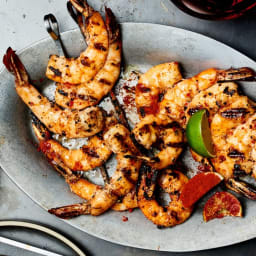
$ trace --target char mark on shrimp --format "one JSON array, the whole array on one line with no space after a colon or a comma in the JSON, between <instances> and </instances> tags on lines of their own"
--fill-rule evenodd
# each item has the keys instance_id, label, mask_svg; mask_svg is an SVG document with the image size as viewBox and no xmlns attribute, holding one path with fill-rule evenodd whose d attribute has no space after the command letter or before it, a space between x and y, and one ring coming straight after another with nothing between
<instances>
[{"instance_id":1,"label":"char mark on shrimp","mask_svg":"<svg viewBox=\"0 0 256 256\"><path fill-rule=\"evenodd\" d=\"M58 69L51 66L49 66L49 69L57 76L61 76L62 74L62 72Z\"/></svg>"},{"instance_id":2,"label":"char mark on shrimp","mask_svg":"<svg viewBox=\"0 0 256 256\"><path fill-rule=\"evenodd\" d=\"M240 118L245 116L248 112L246 108L234 108L221 112L221 115L226 118L232 119L233 118Z\"/></svg>"}]
</instances>

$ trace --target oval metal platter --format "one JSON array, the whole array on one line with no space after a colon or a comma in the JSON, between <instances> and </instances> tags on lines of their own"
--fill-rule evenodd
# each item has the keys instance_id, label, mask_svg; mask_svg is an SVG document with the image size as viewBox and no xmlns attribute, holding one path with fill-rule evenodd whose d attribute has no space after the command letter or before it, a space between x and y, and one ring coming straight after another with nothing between
<instances>
[{"instance_id":1,"label":"oval metal platter","mask_svg":"<svg viewBox=\"0 0 256 256\"><path fill-rule=\"evenodd\" d=\"M140 248L164 251L189 251L200 250L224 246L239 242L255 237L256 221L256 203L245 199L241 199L245 208L245 218L225 218L204 223L202 217L202 207L206 199L202 200L191 217L184 224L168 229L159 229L144 217L138 209L131 213L127 212L121 213L110 211L98 217L84 216L65 221L71 225L97 237L119 244ZM15 93L13 76L8 73L6 69L2 69L0 76L0 162L3 169L18 186L36 202L45 209L75 203L81 202L81 199L71 193L65 182L51 167L41 153L36 151L32 137L28 109ZM256 63L242 54L225 45L207 37L181 29L161 25L147 24L123 23L122 27L124 59L126 65L135 65L143 70L160 63L171 61L178 61L183 67L185 76L191 75L210 67L225 68L247 66L256 70ZM51 84L45 77L45 71L48 60L50 54L57 53L57 48L49 37L36 43L18 53L26 67L34 83L39 87ZM86 47L78 29L61 34L65 44L71 56L77 56ZM256 83L240 83L245 93L256 100ZM125 222L121 221L124 214L129 220Z\"/></svg>"}]
</instances>

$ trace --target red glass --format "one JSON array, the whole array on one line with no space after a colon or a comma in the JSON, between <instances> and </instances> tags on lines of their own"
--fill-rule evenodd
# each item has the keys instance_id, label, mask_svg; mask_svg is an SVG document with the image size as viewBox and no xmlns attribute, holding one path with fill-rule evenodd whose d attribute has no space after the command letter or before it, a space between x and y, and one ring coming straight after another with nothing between
<instances>
[{"instance_id":1,"label":"red glass","mask_svg":"<svg viewBox=\"0 0 256 256\"><path fill-rule=\"evenodd\" d=\"M216 20L225 19L231 19L239 17L256 6L256 0L171 0L175 5L185 12L191 15L199 18Z\"/></svg>"}]
</instances>

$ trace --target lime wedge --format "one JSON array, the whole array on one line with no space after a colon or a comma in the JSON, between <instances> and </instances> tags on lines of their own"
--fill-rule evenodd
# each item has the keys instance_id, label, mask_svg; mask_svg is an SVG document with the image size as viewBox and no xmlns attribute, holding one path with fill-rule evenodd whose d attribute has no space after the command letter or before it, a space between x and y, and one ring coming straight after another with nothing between
<instances>
[{"instance_id":1,"label":"lime wedge","mask_svg":"<svg viewBox=\"0 0 256 256\"><path fill-rule=\"evenodd\" d=\"M187 125L186 130L186 134L189 146L197 153L202 156L209 158L210 157L215 157L213 145L211 135L209 124L205 109L201 110L200 110L191 116Z\"/></svg>"}]
</instances>

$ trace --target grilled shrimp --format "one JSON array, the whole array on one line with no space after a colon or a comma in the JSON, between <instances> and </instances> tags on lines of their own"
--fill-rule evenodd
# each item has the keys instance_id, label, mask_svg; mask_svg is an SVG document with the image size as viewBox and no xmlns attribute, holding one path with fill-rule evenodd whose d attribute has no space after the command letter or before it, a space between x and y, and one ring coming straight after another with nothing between
<instances>
[{"instance_id":1,"label":"grilled shrimp","mask_svg":"<svg viewBox=\"0 0 256 256\"><path fill-rule=\"evenodd\" d=\"M185 113L185 117L184 121L186 125L192 115L196 112L201 109L207 109L208 119L210 123L215 114L222 108L230 105L234 102L237 102L239 105L239 99L243 99L240 91L237 84L230 82L228 83L217 83L209 88L198 93L186 107ZM208 159L201 156L196 153L190 149L192 156L194 160L201 163L201 167L208 171L213 171L213 168Z\"/></svg>"},{"instance_id":2,"label":"grilled shrimp","mask_svg":"<svg viewBox=\"0 0 256 256\"><path fill-rule=\"evenodd\" d=\"M228 156L235 159L237 164L241 161L240 167L236 167L247 174L251 174L256 179L256 114L253 114L246 122L241 124L234 130L232 135L227 137L227 143L230 145L230 149L228 153ZM245 162L242 161L245 160Z\"/></svg>"},{"instance_id":3,"label":"grilled shrimp","mask_svg":"<svg viewBox=\"0 0 256 256\"><path fill-rule=\"evenodd\" d=\"M179 198L182 187L188 182L188 178L180 172L175 170L166 170L162 172L158 181L157 178L158 171L152 172L149 168L145 167L143 171L142 178L139 188L138 195L138 204L144 215L152 222L160 227L171 227L182 223L187 220L190 216L192 212L193 208L185 208ZM155 197L155 190L157 181L161 187L166 193L169 193L171 201L170 201L168 206L161 206L157 201Z\"/></svg>"},{"instance_id":4,"label":"grilled shrimp","mask_svg":"<svg viewBox=\"0 0 256 256\"><path fill-rule=\"evenodd\" d=\"M80 197L88 201L93 199L93 198L97 193L102 195L103 192L99 192L105 189L103 188L105 187L97 185L85 179L81 178L77 180L77 181L68 183L70 187L71 191ZM112 197L113 197L113 201L116 201L111 208L112 210L119 211L125 211L129 209L137 208L138 207L136 194L134 189L133 191L128 193L129 194L124 195L120 203L120 200L118 200L117 196L113 194ZM106 208L108 205L107 203L106 206L102 208ZM105 186L109 186L106 183Z\"/></svg>"},{"instance_id":5,"label":"grilled shrimp","mask_svg":"<svg viewBox=\"0 0 256 256\"><path fill-rule=\"evenodd\" d=\"M220 108L230 105L231 103L235 101L239 98L241 94L239 90L238 85L232 82L228 82L230 83L217 83L209 88L205 90L203 90L197 94L195 96L191 101L186 107L185 112L185 117L186 117L185 121L186 125L188 121L191 116L196 112L201 109L207 109L208 111L208 118L211 120L215 114L219 111Z\"/></svg>"},{"instance_id":6,"label":"grilled shrimp","mask_svg":"<svg viewBox=\"0 0 256 256\"><path fill-rule=\"evenodd\" d=\"M110 150L116 154L117 164L116 170L114 174L111 178L109 184L105 184L104 188L97 187L97 188L91 198L88 202L80 204L62 207L49 210L49 212L54 214L59 217L64 218L68 218L84 214L99 215L103 213L113 206L117 202L118 198L124 196L133 190L137 181L139 172L140 165L140 161L126 157L126 154L130 155L138 155L139 153L137 149L131 140L129 131L122 125L116 124L109 129L104 135L104 139ZM75 184L72 188L73 192L76 188L80 191L80 186L76 187Z\"/></svg>"},{"instance_id":7,"label":"grilled shrimp","mask_svg":"<svg viewBox=\"0 0 256 256\"><path fill-rule=\"evenodd\" d=\"M136 208L138 208L138 202L136 193L136 189L133 189L132 191L127 194L123 197L118 199L118 201L113 205L111 209L117 211L125 211L130 210Z\"/></svg>"},{"instance_id":8,"label":"grilled shrimp","mask_svg":"<svg viewBox=\"0 0 256 256\"><path fill-rule=\"evenodd\" d=\"M29 83L29 78L25 68L19 58L11 48L8 48L3 60L6 67L15 77L15 85L17 93L24 102L37 117L51 132L64 135L68 138L75 138L91 136L101 131L104 125L104 114L102 109L96 106L89 107L82 111L63 110L55 104L51 102L37 91L34 86Z\"/></svg>"},{"instance_id":9,"label":"grilled shrimp","mask_svg":"<svg viewBox=\"0 0 256 256\"><path fill-rule=\"evenodd\" d=\"M66 148L59 143L55 140L51 138L50 133L43 127L41 123L37 118L33 117L32 121L32 125L35 133L40 143L39 148L47 157L51 161L58 164L63 163L67 167L73 171L88 171L100 166L109 158L112 152L106 145L101 135L95 135L88 139L88 144L79 149L70 149Z\"/></svg>"},{"instance_id":10,"label":"grilled shrimp","mask_svg":"<svg viewBox=\"0 0 256 256\"><path fill-rule=\"evenodd\" d=\"M216 171L220 173L225 177L226 181L226 186L230 189L245 196L250 199L256 200L256 189L252 186L246 182L241 181L240 178L241 176L250 175L255 178L256 171L255 167L256 159L256 145L255 147L256 135L255 133L256 117L254 113L244 124L241 124L235 128L232 135L228 136L226 140L225 139L226 144L224 148L216 154L216 158L212 159L213 165Z\"/></svg>"},{"instance_id":11,"label":"grilled shrimp","mask_svg":"<svg viewBox=\"0 0 256 256\"><path fill-rule=\"evenodd\" d=\"M215 170L224 176L228 188L245 196L250 199L256 200L256 189L249 184L240 180L240 176L251 175L256 179L255 164L255 132L254 134L255 126L255 103L253 102L245 96L241 96L229 106L221 108L219 112L213 116L211 124L211 132L216 154L216 157L211 159L211 162Z\"/></svg>"},{"instance_id":12,"label":"grilled shrimp","mask_svg":"<svg viewBox=\"0 0 256 256\"><path fill-rule=\"evenodd\" d=\"M211 125L211 132L216 154L216 157L211 160L216 171L223 175L226 180L243 175L250 174L256 178L254 152L255 148L255 136L254 131L255 127L254 123L255 117L255 109L250 105L247 97L243 96L239 101L233 103L231 106L221 109L219 113L214 116Z\"/></svg>"},{"instance_id":13,"label":"grilled shrimp","mask_svg":"<svg viewBox=\"0 0 256 256\"><path fill-rule=\"evenodd\" d=\"M97 73L103 66L105 62L107 57L109 44L108 39L108 35L104 21L101 16L100 13L94 10L89 6L85 0L69 0L75 8L76 8L78 12L82 13L85 19L86 23L86 36L89 43L85 51L82 52L78 58L66 58L63 56L52 55L49 60L46 72L46 75L48 78L57 82L64 83L77 84L89 82Z\"/></svg>"},{"instance_id":14,"label":"grilled shrimp","mask_svg":"<svg viewBox=\"0 0 256 256\"><path fill-rule=\"evenodd\" d=\"M50 161L52 165L55 169L59 173L64 177L72 192L82 198L86 200L91 200L95 194L97 190L103 189L103 187L92 183L87 180L83 178L77 173L76 174L66 165L63 160L63 163L60 158L55 158L50 155L45 151L42 152L47 156ZM120 202L116 203L111 209L118 211L123 211L128 209L137 207L137 199L135 193L135 189L129 193L122 198L122 203ZM50 138L50 134L46 128L42 124L39 120L33 119L32 127L37 138L40 143L45 140ZM55 154L57 152L51 152Z\"/></svg>"},{"instance_id":15,"label":"grilled shrimp","mask_svg":"<svg viewBox=\"0 0 256 256\"><path fill-rule=\"evenodd\" d=\"M56 91L55 96L55 100L57 104L65 108L78 109L83 109L89 106L95 105L105 96L110 92L119 76L120 72L121 54L122 49L121 40L120 29L111 10L108 8L106 8L106 24L109 36L110 43L109 48L108 55L105 63L103 67L97 74L92 81L75 86L70 85L66 84L59 84Z\"/></svg>"},{"instance_id":16,"label":"grilled shrimp","mask_svg":"<svg viewBox=\"0 0 256 256\"><path fill-rule=\"evenodd\" d=\"M212 86L219 81L223 82L226 81L244 80L256 77L255 76L255 72L248 68L233 69L225 70L218 70L213 68L203 71L197 75L188 79L183 80L177 83L173 88L167 89L162 101L160 103L160 115L168 116L178 122L185 128L186 120L185 112L184 110L194 97L202 90L204 90Z\"/></svg>"},{"instance_id":17,"label":"grilled shrimp","mask_svg":"<svg viewBox=\"0 0 256 256\"><path fill-rule=\"evenodd\" d=\"M78 175L74 175L70 169L60 163L57 165L58 164L53 164L54 167L65 179L70 188L71 192L72 192L83 199L87 200L87 201L92 199L98 190L103 190L104 188L103 186L97 185L83 178L82 178ZM119 211L125 211L129 209L137 208L138 207L136 194L134 188L134 190L130 192L121 199L121 202L119 198L117 202L111 208L112 210Z\"/></svg>"},{"instance_id":18,"label":"grilled shrimp","mask_svg":"<svg viewBox=\"0 0 256 256\"><path fill-rule=\"evenodd\" d=\"M254 161L252 157L254 149L253 148L253 140L247 144L247 150L240 139L236 146L244 148L240 153L230 141L236 128L245 123L247 119L255 113L255 103L251 101L248 97L242 95L237 85L233 83L222 83L220 84L216 84L209 88L198 93L186 107L186 122L188 121L191 115L200 109L207 109L208 111L209 122L211 123L211 131L216 154L216 158L208 159L204 158L191 150L192 155L194 159L202 164L201 167L208 171L216 171L222 174L226 180L227 187L246 196L251 199L256 199L256 190L246 183L238 180L239 177L250 173L255 178ZM244 131L250 134L246 128L242 126ZM244 153L245 150L247 154Z\"/></svg>"},{"instance_id":19,"label":"grilled shrimp","mask_svg":"<svg viewBox=\"0 0 256 256\"><path fill-rule=\"evenodd\" d=\"M157 169L161 169L165 168L170 165L175 163L176 160L182 151L184 144L184 138L182 129L179 126L177 122L172 121L169 119L161 119L158 117L152 115L148 115L144 118L137 124L132 132L136 140L139 144L143 146L147 149L150 149L152 145L158 146L160 152L155 155L152 159L149 159L149 163L152 168Z\"/></svg>"},{"instance_id":20,"label":"grilled shrimp","mask_svg":"<svg viewBox=\"0 0 256 256\"><path fill-rule=\"evenodd\" d=\"M172 88L174 84L181 80L182 78L179 68L178 62L171 62L169 63L165 63L157 65L149 69L145 74L141 75L139 80L136 86L136 97L135 99L136 103L137 111L140 117L144 117L149 114L156 114L158 111L159 102L164 92L168 88Z\"/></svg>"}]
</instances>

